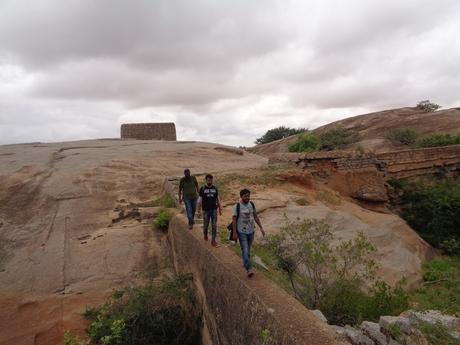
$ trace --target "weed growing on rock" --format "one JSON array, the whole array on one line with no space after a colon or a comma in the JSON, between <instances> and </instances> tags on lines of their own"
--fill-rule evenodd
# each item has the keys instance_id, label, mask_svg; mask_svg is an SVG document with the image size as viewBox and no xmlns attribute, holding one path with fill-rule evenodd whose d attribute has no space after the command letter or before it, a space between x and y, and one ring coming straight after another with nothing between
<instances>
[{"instance_id":1,"label":"weed growing on rock","mask_svg":"<svg viewBox=\"0 0 460 345\"><path fill-rule=\"evenodd\" d=\"M169 210L165 208L162 208L154 219L152 224L154 229L160 230L163 231L167 231L169 224L170 221L173 215L173 213Z\"/></svg>"},{"instance_id":2,"label":"weed growing on rock","mask_svg":"<svg viewBox=\"0 0 460 345\"><path fill-rule=\"evenodd\" d=\"M271 332L267 329L263 329L260 333L260 337L262 344L263 345L270 345L274 344L274 341L272 335L271 337Z\"/></svg>"}]
</instances>

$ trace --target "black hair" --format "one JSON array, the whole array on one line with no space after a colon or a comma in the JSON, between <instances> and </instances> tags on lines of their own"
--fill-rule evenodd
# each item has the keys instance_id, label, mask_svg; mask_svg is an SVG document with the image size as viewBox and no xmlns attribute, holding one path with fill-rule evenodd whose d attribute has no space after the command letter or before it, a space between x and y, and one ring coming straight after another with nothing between
<instances>
[{"instance_id":1,"label":"black hair","mask_svg":"<svg viewBox=\"0 0 460 345\"><path fill-rule=\"evenodd\" d=\"M190 169L186 168L184 171L184 175L186 172L190 172Z\"/></svg>"},{"instance_id":2,"label":"black hair","mask_svg":"<svg viewBox=\"0 0 460 345\"><path fill-rule=\"evenodd\" d=\"M245 189L240 190L240 197L241 197L246 194L250 194L251 193L250 190L245 188Z\"/></svg>"},{"instance_id":3,"label":"black hair","mask_svg":"<svg viewBox=\"0 0 460 345\"><path fill-rule=\"evenodd\" d=\"M205 179L209 179L207 178L213 179L213 175L209 174L208 173L205 177Z\"/></svg>"}]
</instances>

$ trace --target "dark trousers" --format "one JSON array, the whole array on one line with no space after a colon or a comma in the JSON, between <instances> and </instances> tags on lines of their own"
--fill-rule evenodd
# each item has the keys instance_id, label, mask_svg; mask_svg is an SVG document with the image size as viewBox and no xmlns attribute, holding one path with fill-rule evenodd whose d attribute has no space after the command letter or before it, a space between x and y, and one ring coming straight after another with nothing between
<instances>
[{"instance_id":1,"label":"dark trousers","mask_svg":"<svg viewBox=\"0 0 460 345\"><path fill-rule=\"evenodd\" d=\"M212 209L214 210L203 210L203 231L204 235L207 235L208 233L209 221L211 221L212 233L212 240L216 240L217 230L217 209Z\"/></svg>"}]
</instances>

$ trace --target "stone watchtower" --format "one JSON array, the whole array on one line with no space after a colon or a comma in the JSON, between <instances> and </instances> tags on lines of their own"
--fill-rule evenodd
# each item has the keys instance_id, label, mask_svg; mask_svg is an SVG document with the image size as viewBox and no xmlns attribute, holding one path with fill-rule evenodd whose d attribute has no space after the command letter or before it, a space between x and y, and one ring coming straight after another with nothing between
<instances>
[{"instance_id":1,"label":"stone watchtower","mask_svg":"<svg viewBox=\"0 0 460 345\"><path fill-rule=\"evenodd\" d=\"M135 123L131 124L121 124L121 139L128 139L151 140L157 140L176 141L176 129L174 123Z\"/></svg>"}]
</instances>

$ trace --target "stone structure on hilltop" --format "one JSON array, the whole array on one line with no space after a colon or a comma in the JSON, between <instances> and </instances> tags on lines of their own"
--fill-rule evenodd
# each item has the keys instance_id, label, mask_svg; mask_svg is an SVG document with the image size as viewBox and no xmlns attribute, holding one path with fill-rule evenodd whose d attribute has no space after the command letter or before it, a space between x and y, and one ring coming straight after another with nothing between
<instances>
[{"instance_id":1,"label":"stone structure on hilltop","mask_svg":"<svg viewBox=\"0 0 460 345\"><path fill-rule=\"evenodd\" d=\"M151 140L157 140L176 141L176 129L174 123L134 123L130 124L121 124L121 139L128 139Z\"/></svg>"}]
</instances>

